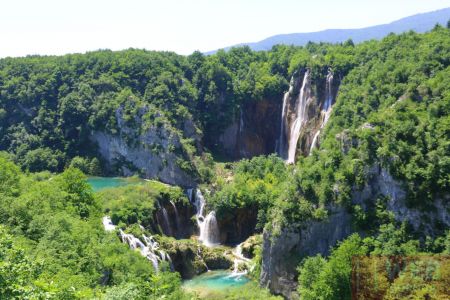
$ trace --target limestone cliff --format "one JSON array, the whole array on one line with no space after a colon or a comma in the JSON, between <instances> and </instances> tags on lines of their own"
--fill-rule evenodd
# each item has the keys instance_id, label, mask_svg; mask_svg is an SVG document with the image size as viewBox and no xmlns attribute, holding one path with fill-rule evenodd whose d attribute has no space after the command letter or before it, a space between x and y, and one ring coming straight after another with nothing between
<instances>
[{"instance_id":1,"label":"limestone cliff","mask_svg":"<svg viewBox=\"0 0 450 300\"><path fill-rule=\"evenodd\" d=\"M288 298L293 298L296 292L297 280L296 267L301 257L310 256L318 254L328 255L331 246L335 246L336 242L344 239L355 231L350 213L344 207L332 205L328 207L329 211L329 218L322 222L311 221L304 224L299 229L283 228L280 234L274 235L271 230L265 230L263 236L263 253L262 270L260 280L261 285L269 288L273 293L280 294ZM383 196L387 199L386 208L393 213L397 221L409 223L413 229L426 235L434 235L438 224L447 229L450 225L450 220L445 203L449 199L435 199L433 209L422 210L408 207L405 198L406 194L401 182L396 181L386 170L376 164L366 170L368 180L365 186L361 189L354 188L352 202L366 208L378 197Z\"/></svg>"},{"instance_id":2,"label":"limestone cliff","mask_svg":"<svg viewBox=\"0 0 450 300\"><path fill-rule=\"evenodd\" d=\"M137 128L131 128L125 120L122 107L119 107L116 111L115 116L117 124L117 133L114 134L106 131L92 131L90 139L98 145L98 151L101 157L106 164L106 169L111 173L115 175L129 176L137 174L142 177L156 179L166 183L178 185L186 187L196 185L196 172L194 167L190 163L190 159L184 152L181 140L184 137L192 138L198 145L200 138L195 133L195 126L188 120L185 121L185 125L183 129L183 136L176 130L165 123L146 126L142 120L147 112L145 107L140 110L137 116L134 116L133 122ZM191 169L182 168L184 162L191 165Z\"/></svg>"},{"instance_id":3,"label":"limestone cliff","mask_svg":"<svg viewBox=\"0 0 450 300\"><path fill-rule=\"evenodd\" d=\"M218 138L217 142L224 154L234 159L245 158L249 158L255 156L274 153L276 141L279 133L279 120L281 112L281 103L278 99L266 99L247 101L243 106L234 120L224 131Z\"/></svg>"}]
</instances>

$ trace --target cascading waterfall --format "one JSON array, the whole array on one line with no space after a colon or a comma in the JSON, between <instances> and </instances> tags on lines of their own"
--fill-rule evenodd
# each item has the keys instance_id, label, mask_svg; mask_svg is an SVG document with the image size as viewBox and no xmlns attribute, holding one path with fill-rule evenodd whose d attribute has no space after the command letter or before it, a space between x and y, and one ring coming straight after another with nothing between
<instances>
[{"instance_id":1,"label":"cascading waterfall","mask_svg":"<svg viewBox=\"0 0 450 300\"><path fill-rule=\"evenodd\" d=\"M218 224L216 218L215 211L212 211L208 213L208 214L204 219L202 223L202 227L200 231L200 235L199 239L206 245L210 246L219 244L220 237Z\"/></svg>"},{"instance_id":2,"label":"cascading waterfall","mask_svg":"<svg viewBox=\"0 0 450 300\"><path fill-rule=\"evenodd\" d=\"M229 277L239 277L247 274L248 272L248 268L251 262L251 260L245 257L242 252L242 243L238 245L235 248L232 253L234 257L234 265L233 269L232 274L229 275ZM239 272L239 266L243 263L246 267L243 271ZM252 266L250 266L251 270Z\"/></svg>"},{"instance_id":3,"label":"cascading waterfall","mask_svg":"<svg viewBox=\"0 0 450 300\"><path fill-rule=\"evenodd\" d=\"M163 219L164 226L166 235L173 236L173 234L169 219L168 213L165 207L163 206L161 206L161 208Z\"/></svg>"},{"instance_id":4,"label":"cascading waterfall","mask_svg":"<svg viewBox=\"0 0 450 300\"><path fill-rule=\"evenodd\" d=\"M110 217L108 216L104 216L102 219L102 221L105 231L110 232L115 230L116 228L116 227L112 222Z\"/></svg>"},{"instance_id":5,"label":"cascading waterfall","mask_svg":"<svg viewBox=\"0 0 450 300\"><path fill-rule=\"evenodd\" d=\"M280 135L279 135L277 151L280 157L285 158L285 140L286 122L286 117L287 103L289 100L289 98L292 93L294 85L294 77L292 77L291 80L289 90L284 94L282 108L282 112L280 128Z\"/></svg>"},{"instance_id":6,"label":"cascading waterfall","mask_svg":"<svg viewBox=\"0 0 450 300\"><path fill-rule=\"evenodd\" d=\"M173 233L168 213L166 208L158 202L158 206L159 208L157 211L156 216L157 222L160 226L162 230L162 233L169 236L173 236Z\"/></svg>"},{"instance_id":7,"label":"cascading waterfall","mask_svg":"<svg viewBox=\"0 0 450 300\"><path fill-rule=\"evenodd\" d=\"M317 141L318 138L320 134L320 130L318 130L315 134L312 140L312 141L309 151L309 155L313 154L312 153L312 150L316 147Z\"/></svg>"},{"instance_id":8,"label":"cascading waterfall","mask_svg":"<svg viewBox=\"0 0 450 300\"><path fill-rule=\"evenodd\" d=\"M188 199L190 203L194 203L195 206L194 190L193 188L189 188L191 189L187 189L186 191L188 198Z\"/></svg>"},{"instance_id":9,"label":"cascading waterfall","mask_svg":"<svg viewBox=\"0 0 450 300\"><path fill-rule=\"evenodd\" d=\"M135 235L125 233L120 228L119 233L120 237L123 243L127 243L132 250L138 249L142 256L146 257L147 259L151 261L155 271L159 271L159 262L166 261L170 263L171 269L173 269L172 262L170 257L167 253L160 249L158 244L152 236L148 236L142 235L144 242L134 236ZM117 228L111 221L110 216L104 216L102 219L105 231L113 231Z\"/></svg>"},{"instance_id":10,"label":"cascading waterfall","mask_svg":"<svg viewBox=\"0 0 450 300\"><path fill-rule=\"evenodd\" d=\"M165 252L159 248L159 244L156 242L152 236L148 236L142 235L144 243L133 235L131 234L127 234L120 230L119 232L121 239L123 243L127 243L132 250L138 249L141 255L145 257L152 262L155 271L159 271L159 263L163 261L168 261L172 268L172 262L170 256Z\"/></svg>"},{"instance_id":11,"label":"cascading waterfall","mask_svg":"<svg viewBox=\"0 0 450 300\"><path fill-rule=\"evenodd\" d=\"M328 70L328 72L326 80L326 95L324 104L321 111L321 124L319 129L314 136L310 147L309 154L310 155L315 147L317 146L317 141L321 131L324 127L328 121L331 113L333 102L333 95L332 91L333 79L333 74L331 70Z\"/></svg>"},{"instance_id":12,"label":"cascading waterfall","mask_svg":"<svg viewBox=\"0 0 450 300\"><path fill-rule=\"evenodd\" d=\"M182 227L180 221L178 210L174 202L172 201L170 201L171 204L174 210L175 216L176 226L177 232L179 235L181 228L182 230Z\"/></svg>"},{"instance_id":13,"label":"cascading waterfall","mask_svg":"<svg viewBox=\"0 0 450 300\"><path fill-rule=\"evenodd\" d=\"M209 212L205 218L204 211L205 201L201 191L197 188L195 195L195 200L194 204L197 210L196 215L197 224L199 228L200 233L199 240L202 241L205 246L212 246L216 245L220 243L220 234L218 225L216 217L214 211Z\"/></svg>"},{"instance_id":14,"label":"cascading waterfall","mask_svg":"<svg viewBox=\"0 0 450 300\"><path fill-rule=\"evenodd\" d=\"M290 131L290 134L288 142L288 154L287 163L291 164L295 162L295 158L298 140L300 136L301 130L306 120L306 107L307 101L309 97L309 93L306 91L307 87L307 83L309 82L310 78L310 71L306 70L303 81L299 96L296 102L296 111L295 115L296 117Z\"/></svg>"}]
</instances>

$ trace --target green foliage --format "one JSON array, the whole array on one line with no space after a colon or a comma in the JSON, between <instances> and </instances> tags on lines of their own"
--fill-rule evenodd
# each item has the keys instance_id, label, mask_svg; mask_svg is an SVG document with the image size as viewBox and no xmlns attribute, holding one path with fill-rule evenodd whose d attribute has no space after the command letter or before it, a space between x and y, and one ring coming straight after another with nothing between
<instances>
[{"instance_id":1,"label":"green foliage","mask_svg":"<svg viewBox=\"0 0 450 300\"><path fill-rule=\"evenodd\" d=\"M170 299L181 299L180 281L176 274L161 272L156 275L151 264L136 251L131 251L128 246L122 243L115 233L105 233L101 225L102 212L98 203L98 196L94 195L82 172L74 168L69 168L60 175L53 176L47 173L25 175L2 155L0 166L2 189L0 200L0 221L5 227L0 228L0 298L11 299L86 299L115 297L121 300L125 295L139 299L146 299L150 293L162 298L163 294ZM163 201L185 198L180 189L174 189L161 184L150 182L148 187L152 189L158 188L157 196ZM6 234L7 229L13 236Z\"/></svg>"},{"instance_id":2,"label":"green foliage","mask_svg":"<svg viewBox=\"0 0 450 300\"><path fill-rule=\"evenodd\" d=\"M33 261L26 257L23 249L17 248L14 244L11 236L7 234L4 227L0 227L0 299L46 299L51 297L52 293L45 289L45 286L37 280L42 269L40 264Z\"/></svg>"},{"instance_id":3,"label":"green foliage","mask_svg":"<svg viewBox=\"0 0 450 300\"><path fill-rule=\"evenodd\" d=\"M75 168L81 170L84 174L95 175L100 175L101 171L100 164L99 160L96 158L92 158L91 160L82 157L76 156L71 161L69 167L71 168Z\"/></svg>"},{"instance_id":4,"label":"green foliage","mask_svg":"<svg viewBox=\"0 0 450 300\"><path fill-rule=\"evenodd\" d=\"M12 196L16 195L19 191L19 172L20 172L18 167L8 160L6 156L0 156L0 196L3 195L8 196Z\"/></svg>"},{"instance_id":5,"label":"green foliage","mask_svg":"<svg viewBox=\"0 0 450 300\"><path fill-rule=\"evenodd\" d=\"M114 224L121 224L126 225L139 224L147 228L149 228L156 223L153 219L154 213L157 208L162 205L167 204L171 201L174 203L187 204L188 200L182 189L178 187L174 187L155 181L149 181L144 184L136 186L127 186L110 189L100 192L99 195L103 202L103 210L109 214Z\"/></svg>"},{"instance_id":6,"label":"green foliage","mask_svg":"<svg viewBox=\"0 0 450 300\"><path fill-rule=\"evenodd\" d=\"M249 210L254 209L258 211L258 223L257 228L262 229L267 222L269 210L283 192L282 184L287 177L287 171L285 163L279 158L274 155L267 157L256 157L250 160L243 160L234 166L233 182L230 184L223 184L217 192L212 197L209 202L215 209L219 217L226 215L233 215L236 209L245 209Z\"/></svg>"}]
</instances>

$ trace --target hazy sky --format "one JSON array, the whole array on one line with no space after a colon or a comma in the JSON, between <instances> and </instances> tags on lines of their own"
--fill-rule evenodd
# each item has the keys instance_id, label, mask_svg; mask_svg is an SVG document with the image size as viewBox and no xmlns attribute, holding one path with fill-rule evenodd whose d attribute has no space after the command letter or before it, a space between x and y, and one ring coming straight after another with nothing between
<instances>
[{"instance_id":1,"label":"hazy sky","mask_svg":"<svg viewBox=\"0 0 450 300\"><path fill-rule=\"evenodd\" d=\"M243 42L255 42L275 34L316 31L330 28L358 28L390 22L409 15L450 7L450 0L258 0L92 0L0 0L0 57L33 54L60 54L86 51L106 48L116 50L132 47L154 50L168 50L187 55L195 50L207 51Z\"/></svg>"}]
</instances>

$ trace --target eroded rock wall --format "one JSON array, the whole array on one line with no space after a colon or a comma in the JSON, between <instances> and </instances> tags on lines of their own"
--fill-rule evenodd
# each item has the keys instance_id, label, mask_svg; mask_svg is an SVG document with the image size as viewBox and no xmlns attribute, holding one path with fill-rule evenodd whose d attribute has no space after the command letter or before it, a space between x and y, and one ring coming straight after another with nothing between
<instances>
[{"instance_id":1,"label":"eroded rock wall","mask_svg":"<svg viewBox=\"0 0 450 300\"><path fill-rule=\"evenodd\" d=\"M300 258L317 254L328 255L331 248L339 241L344 239L355 231L352 222L351 214L342 206L329 206L329 218L322 222L308 222L302 226L300 230L294 230L290 228L283 228L279 234L273 234L271 230L265 230L263 236L263 251L262 270L260 280L261 285L269 288L273 293L280 294L289 299L296 297L297 275L296 269ZM448 199L435 199L433 208L425 210L408 207L406 200L406 193L401 182L394 179L387 170L382 168L377 163L366 170L368 180L365 186L359 190L355 188L352 192L352 202L365 208L370 207L376 199L382 196L387 198L386 208L393 213L397 221L410 223L412 228L423 235L436 235L439 227L450 228L450 220L448 212Z\"/></svg>"},{"instance_id":2,"label":"eroded rock wall","mask_svg":"<svg viewBox=\"0 0 450 300\"><path fill-rule=\"evenodd\" d=\"M146 113L144 108L139 115L135 117L135 123L138 128L131 128L127 126L122 113L122 109L118 108L116 112L116 117L118 130L117 134L114 134L102 131L96 131L92 132L90 139L97 144L99 153L101 157L106 164L106 169L111 173L115 175L127 176L138 175L142 177L156 179L166 183L188 187L196 186L196 174L195 170L185 171L180 166L180 161L187 161L190 159L183 154L180 138L177 132L164 123L159 126L152 125L148 127L144 126L141 117ZM186 134L198 142L200 138L195 135L194 124L185 124L185 128Z\"/></svg>"}]
</instances>

